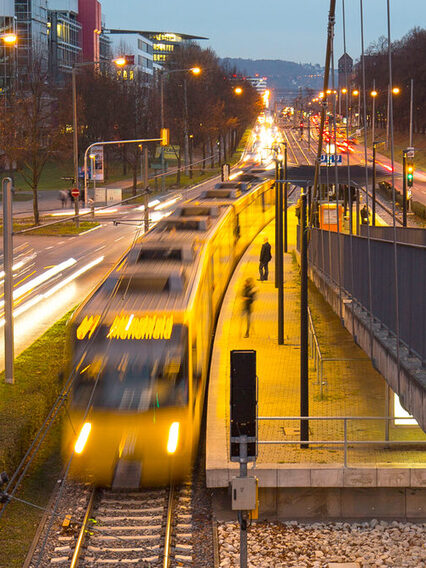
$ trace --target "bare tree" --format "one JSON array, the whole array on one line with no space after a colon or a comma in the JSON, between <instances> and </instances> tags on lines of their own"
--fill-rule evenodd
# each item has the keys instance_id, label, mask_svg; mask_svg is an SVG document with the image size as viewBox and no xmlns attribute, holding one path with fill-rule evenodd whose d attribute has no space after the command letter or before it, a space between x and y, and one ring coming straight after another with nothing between
<instances>
[{"instance_id":1,"label":"bare tree","mask_svg":"<svg viewBox=\"0 0 426 568\"><path fill-rule=\"evenodd\" d=\"M24 180L33 191L33 206L34 224L38 225L40 221L37 193L41 175L48 160L54 156L58 157L70 150L71 133L67 131L67 122L53 88L48 82L44 62L41 58L34 57L25 75L25 80L13 94L9 96L0 110L0 144L9 162L15 162Z\"/></svg>"}]
</instances>

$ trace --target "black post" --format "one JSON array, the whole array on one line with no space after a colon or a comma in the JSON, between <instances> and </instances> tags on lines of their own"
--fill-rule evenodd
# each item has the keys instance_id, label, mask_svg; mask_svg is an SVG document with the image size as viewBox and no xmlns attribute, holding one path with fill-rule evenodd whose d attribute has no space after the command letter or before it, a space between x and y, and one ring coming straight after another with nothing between
<instances>
[{"instance_id":1,"label":"black post","mask_svg":"<svg viewBox=\"0 0 426 568\"><path fill-rule=\"evenodd\" d=\"M300 320L300 413L301 417L307 417L309 414L309 394L308 371L308 280L307 229L306 225L307 213L306 193L304 191L301 195L302 200L300 229L301 233L301 297ZM300 426L301 442L301 449L310 447L306 442L309 440L309 424L308 420L301 420Z\"/></svg>"},{"instance_id":2,"label":"black post","mask_svg":"<svg viewBox=\"0 0 426 568\"><path fill-rule=\"evenodd\" d=\"M288 184L289 183L285 182L284 189L284 252L287 253L288 251L288 222L287 218L288 196ZM287 144L285 144L284 159L284 179L287 179Z\"/></svg>"},{"instance_id":3,"label":"black post","mask_svg":"<svg viewBox=\"0 0 426 568\"><path fill-rule=\"evenodd\" d=\"M359 218L360 212L360 192L358 188L356 190L356 234L359 235L360 233L360 216Z\"/></svg>"},{"instance_id":4,"label":"black post","mask_svg":"<svg viewBox=\"0 0 426 568\"><path fill-rule=\"evenodd\" d=\"M376 213L376 142L373 141L373 161L372 184L372 224L374 227L376 223L375 219ZM373 119L374 121L374 116Z\"/></svg>"},{"instance_id":5,"label":"black post","mask_svg":"<svg viewBox=\"0 0 426 568\"><path fill-rule=\"evenodd\" d=\"M275 163L275 248L276 252L275 257L275 287L278 288L279 279L279 275L278 256L277 251L278 247L279 235L278 230L279 232L279 224L278 220L279 218L279 190L278 173L279 175L278 166L278 160Z\"/></svg>"},{"instance_id":6,"label":"black post","mask_svg":"<svg viewBox=\"0 0 426 568\"><path fill-rule=\"evenodd\" d=\"M403 227L407 227L407 182L406 175L407 155L407 151L403 149Z\"/></svg>"},{"instance_id":7,"label":"black post","mask_svg":"<svg viewBox=\"0 0 426 568\"><path fill-rule=\"evenodd\" d=\"M284 345L284 300L283 296L284 288L283 275L284 277L283 268L283 184L283 171L282 162L280 162L278 170L279 171L278 206L278 242L276 246L276 255L278 258L278 331L278 345Z\"/></svg>"}]
</instances>

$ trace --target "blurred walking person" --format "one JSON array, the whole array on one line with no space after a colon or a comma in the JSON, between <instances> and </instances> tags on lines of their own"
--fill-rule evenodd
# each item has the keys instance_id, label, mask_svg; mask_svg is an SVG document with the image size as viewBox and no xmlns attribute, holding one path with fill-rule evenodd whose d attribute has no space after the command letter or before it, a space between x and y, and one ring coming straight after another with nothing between
<instances>
[{"instance_id":1,"label":"blurred walking person","mask_svg":"<svg viewBox=\"0 0 426 568\"><path fill-rule=\"evenodd\" d=\"M253 278L247 278L245 281L242 293L243 300L242 313L243 316L246 320L246 331L244 337L248 339L249 335L251 322L251 317L253 309L253 304L256 298L256 290Z\"/></svg>"},{"instance_id":2,"label":"blurred walking person","mask_svg":"<svg viewBox=\"0 0 426 568\"><path fill-rule=\"evenodd\" d=\"M272 260L271 250L271 246L268 241L268 237L264 237L264 242L261 249L259 261L259 272L261 281L268 280L269 271L268 268L268 263Z\"/></svg>"}]
</instances>

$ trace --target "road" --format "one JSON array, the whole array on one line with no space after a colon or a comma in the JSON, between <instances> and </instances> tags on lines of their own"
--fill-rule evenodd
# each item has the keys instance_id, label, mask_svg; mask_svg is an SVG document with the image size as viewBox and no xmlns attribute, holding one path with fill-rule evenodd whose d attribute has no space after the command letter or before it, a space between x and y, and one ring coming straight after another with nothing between
<instances>
[{"instance_id":1,"label":"road","mask_svg":"<svg viewBox=\"0 0 426 568\"><path fill-rule=\"evenodd\" d=\"M61 317L80 303L117 262L137 237L143 234L143 209L139 204L132 207L118 207L108 213L108 218L102 218L99 227L77 236L63 237L32 236L31 232L14 236L14 309L15 357L30 345ZM203 190L214 185L219 180L215 178L183 192L175 191L151 201L151 222L157 222L160 218L169 214L182 201L195 197ZM4 369L4 326L3 303L3 278L0 273L0 369Z\"/></svg>"}]
</instances>

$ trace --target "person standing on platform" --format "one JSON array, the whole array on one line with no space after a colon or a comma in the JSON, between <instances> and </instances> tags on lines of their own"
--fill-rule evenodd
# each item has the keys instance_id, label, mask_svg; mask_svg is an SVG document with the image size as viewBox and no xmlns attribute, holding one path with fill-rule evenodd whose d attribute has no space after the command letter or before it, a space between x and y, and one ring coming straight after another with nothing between
<instances>
[{"instance_id":1,"label":"person standing on platform","mask_svg":"<svg viewBox=\"0 0 426 568\"><path fill-rule=\"evenodd\" d=\"M360 212L361 222L363 224L368 224L369 222L369 212L366 204L364 204L364 205Z\"/></svg>"},{"instance_id":2,"label":"person standing on platform","mask_svg":"<svg viewBox=\"0 0 426 568\"><path fill-rule=\"evenodd\" d=\"M242 312L243 318L246 317L246 331L244 337L248 339L249 335L251 322L251 316L253 309L253 304L256 298L256 287L255 289L253 278L247 278L245 281L242 293L243 301Z\"/></svg>"},{"instance_id":3,"label":"person standing on platform","mask_svg":"<svg viewBox=\"0 0 426 568\"><path fill-rule=\"evenodd\" d=\"M268 280L269 271L268 270L268 263L272 260L271 250L271 246L268 241L268 237L265 237L264 242L261 249L259 261L259 272L261 281Z\"/></svg>"}]
</instances>

